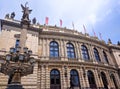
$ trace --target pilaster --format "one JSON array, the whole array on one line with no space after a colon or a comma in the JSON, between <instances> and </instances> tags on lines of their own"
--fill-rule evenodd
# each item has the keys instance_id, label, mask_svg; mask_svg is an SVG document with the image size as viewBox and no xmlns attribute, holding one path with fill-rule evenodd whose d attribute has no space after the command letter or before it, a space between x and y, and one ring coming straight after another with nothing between
<instances>
[{"instance_id":1,"label":"pilaster","mask_svg":"<svg viewBox=\"0 0 120 89\"><path fill-rule=\"evenodd\" d=\"M41 85L40 89L45 89L45 66L43 65L41 65L41 77L40 75L41 79Z\"/></svg>"},{"instance_id":2,"label":"pilaster","mask_svg":"<svg viewBox=\"0 0 120 89\"><path fill-rule=\"evenodd\" d=\"M49 89L50 87L50 72L48 70L48 65L46 65L45 70L45 89Z\"/></svg>"}]
</instances>

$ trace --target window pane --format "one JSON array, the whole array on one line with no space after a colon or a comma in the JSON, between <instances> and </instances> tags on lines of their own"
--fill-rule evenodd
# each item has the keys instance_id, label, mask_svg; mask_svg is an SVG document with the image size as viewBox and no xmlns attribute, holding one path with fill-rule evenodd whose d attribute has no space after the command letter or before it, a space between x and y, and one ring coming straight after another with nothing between
<instances>
[{"instance_id":1,"label":"window pane","mask_svg":"<svg viewBox=\"0 0 120 89\"><path fill-rule=\"evenodd\" d=\"M53 40L50 44L50 57L58 57L59 53L59 50L58 43L54 41Z\"/></svg>"},{"instance_id":2,"label":"window pane","mask_svg":"<svg viewBox=\"0 0 120 89\"><path fill-rule=\"evenodd\" d=\"M70 43L68 43L67 46L67 54L68 58L75 58L74 48L72 44Z\"/></svg>"},{"instance_id":3,"label":"window pane","mask_svg":"<svg viewBox=\"0 0 120 89\"><path fill-rule=\"evenodd\" d=\"M55 83L54 79L51 79L51 84L55 84Z\"/></svg>"},{"instance_id":4,"label":"window pane","mask_svg":"<svg viewBox=\"0 0 120 89\"><path fill-rule=\"evenodd\" d=\"M97 49L94 48L94 53L95 57L98 62L100 61L99 53L98 53Z\"/></svg>"},{"instance_id":5,"label":"window pane","mask_svg":"<svg viewBox=\"0 0 120 89\"><path fill-rule=\"evenodd\" d=\"M78 74L76 70L71 70L70 73L70 80L73 85L78 87L79 85L79 79Z\"/></svg>"}]
</instances>

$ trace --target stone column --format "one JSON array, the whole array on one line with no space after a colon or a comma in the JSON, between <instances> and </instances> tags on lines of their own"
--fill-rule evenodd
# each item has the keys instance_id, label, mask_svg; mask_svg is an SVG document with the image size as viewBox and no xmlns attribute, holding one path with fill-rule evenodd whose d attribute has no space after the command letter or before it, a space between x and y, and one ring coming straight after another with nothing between
<instances>
[{"instance_id":1,"label":"stone column","mask_svg":"<svg viewBox=\"0 0 120 89\"><path fill-rule=\"evenodd\" d=\"M82 55L81 47L81 43L78 43L79 53L79 58L80 56L79 60L82 61L83 60Z\"/></svg>"},{"instance_id":2,"label":"stone column","mask_svg":"<svg viewBox=\"0 0 120 89\"><path fill-rule=\"evenodd\" d=\"M38 63L38 67L37 76L37 89L42 89L40 88L41 86L41 77L40 76L41 72L41 68Z\"/></svg>"},{"instance_id":3,"label":"stone column","mask_svg":"<svg viewBox=\"0 0 120 89\"><path fill-rule=\"evenodd\" d=\"M83 89L87 89L91 86L89 86L89 82L87 74L87 71L86 68L82 69L83 73L83 75L84 85L85 85ZM85 72L85 73L84 74L84 72Z\"/></svg>"},{"instance_id":4,"label":"stone column","mask_svg":"<svg viewBox=\"0 0 120 89\"><path fill-rule=\"evenodd\" d=\"M76 50L76 55L77 53L76 57L78 60L79 62L80 60L80 55L81 57L80 50L81 50L78 44L78 42L75 42Z\"/></svg>"},{"instance_id":5,"label":"stone column","mask_svg":"<svg viewBox=\"0 0 120 89\"><path fill-rule=\"evenodd\" d=\"M87 47L89 56L91 61L93 61L94 57L93 56L93 50L91 49L91 45L88 45Z\"/></svg>"},{"instance_id":6,"label":"stone column","mask_svg":"<svg viewBox=\"0 0 120 89\"><path fill-rule=\"evenodd\" d=\"M42 55L42 39L39 39L38 48L38 56L41 57Z\"/></svg>"},{"instance_id":7,"label":"stone column","mask_svg":"<svg viewBox=\"0 0 120 89\"><path fill-rule=\"evenodd\" d=\"M97 87L100 89L103 89L103 85L101 77L96 69L94 71L94 75Z\"/></svg>"},{"instance_id":8,"label":"stone column","mask_svg":"<svg viewBox=\"0 0 120 89\"><path fill-rule=\"evenodd\" d=\"M23 46L24 48L26 43L27 37L27 30L28 26L27 25L23 25L22 30L21 28L20 41L21 52L23 52Z\"/></svg>"},{"instance_id":9,"label":"stone column","mask_svg":"<svg viewBox=\"0 0 120 89\"><path fill-rule=\"evenodd\" d=\"M64 60L65 55L64 52L64 45L63 40L60 40L60 43L59 47L60 45L59 50L59 55L61 58L61 60Z\"/></svg>"},{"instance_id":10,"label":"stone column","mask_svg":"<svg viewBox=\"0 0 120 89\"><path fill-rule=\"evenodd\" d=\"M120 79L117 72L116 71L114 75L115 77L115 78L118 88L120 87Z\"/></svg>"},{"instance_id":11,"label":"stone column","mask_svg":"<svg viewBox=\"0 0 120 89\"><path fill-rule=\"evenodd\" d=\"M81 66L78 72L79 74L79 78L81 89L84 89L86 86L85 79L84 81L83 70Z\"/></svg>"},{"instance_id":12,"label":"stone column","mask_svg":"<svg viewBox=\"0 0 120 89\"><path fill-rule=\"evenodd\" d=\"M96 62L96 60L94 54L93 46L91 46L90 49L91 57L94 63Z\"/></svg>"},{"instance_id":13,"label":"stone column","mask_svg":"<svg viewBox=\"0 0 120 89\"><path fill-rule=\"evenodd\" d=\"M106 78L108 82L108 88L112 89L114 86L113 81L111 80L109 71L106 71L105 74L106 74Z\"/></svg>"},{"instance_id":14,"label":"stone column","mask_svg":"<svg viewBox=\"0 0 120 89\"><path fill-rule=\"evenodd\" d=\"M67 71L67 75L66 79L67 83L66 83L68 88L69 86L70 88L70 68L68 66Z\"/></svg>"},{"instance_id":15,"label":"stone column","mask_svg":"<svg viewBox=\"0 0 120 89\"><path fill-rule=\"evenodd\" d=\"M69 60L67 58L67 50L66 45L66 41L63 41L64 53L65 61Z\"/></svg>"},{"instance_id":16,"label":"stone column","mask_svg":"<svg viewBox=\"0 0 120 89\"><path fill-rule=\"evenodd\" d=\"M78 59L78 50L80 49L77 49L77 44L78 43L74 42L74 48L75 58Z\"/></svg>"},{"instance_id":17,"label":"stone column","mask_svg":"<svg viewBox=\"0 0 120 89\"><path fill-rule=\"evenodd\" d=\"M68 76L65 77L65 68L64 67L66 66L62 66L62 68L61 72L62 70L61 75L61 82L62 80L61 84L61 88L63 89L67 89L67 85L68 81L67 78Z\"/></svg>"},{"instance_id":18,"label":"stone column","mask_svg":"<svg viewBox=\"0 0 120 89\"><path fill-rule=\"evenodd\" d=\"M100 47L99 50L98 48L99 52L100 59L102 63L106 63L105 59L104 61L103 51Z\"/></svg>"},{"instance_id":19,"label":"stone column","mask_svg":"<svg viewBox=\"0 0 120 89\"><path fill-rule=\"evenodd\" d=\"M115 65L114 61L112 60L115 60L111 57L112 55L108 52L106 52L106 54L108 58L109 64L111 65Z\"/></svg>"},{"instance_id":20,"label":"stone column","mask_svg":"<svg viewBox=\"0 0 120 89\"><path fill-rule=\"evenodd\" d=\"M49 45L49 41L50 40L46 39L46 60L49 60L50 51L49 47L50 49Z\"/></svg>"},{"instance_id":21,"label":"stone column","mask_svg":"<svg viewBox=\"0 0 120 89\"><path fill-rule=\"evenodd\" d=\"M41 88L39 89L45 89L45 65L41 65L41 77L40 75L41 79Z\"/></svg>"},{"instance_id":22,"label":"stone column","mask_svg":"<svg viewBox=\"0 0 120 89\"><path fill-rule=\"evenodd\" d=\"M45 72L45 89L50 89L50 74L48 69L48 65L46 65Z\"/></svg>"}]
</instances>

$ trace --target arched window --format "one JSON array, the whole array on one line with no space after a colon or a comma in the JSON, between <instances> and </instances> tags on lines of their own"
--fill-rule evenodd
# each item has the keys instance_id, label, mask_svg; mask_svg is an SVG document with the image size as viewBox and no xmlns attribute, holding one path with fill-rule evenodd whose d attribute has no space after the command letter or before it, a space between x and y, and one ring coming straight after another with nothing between
<instances>
[{"instance_id":1,"label":"arched window","mask_svg":"<svg viewBox=\"0 0 120 89\"><path fill-rule=\"evenodd\" d=\"M50 43L50 57L59 57L59 46L57 42L53 41L51 42Z\"/></svg>"},{"instance_id":2,"label":"arched window","mask_svg":"<svg viewBox=\"0 0 120 89\"><path fill-rule=\"evenodd\" d=\"M103 51L104 59L106 62L107 63L109 63L106 53Z\"/></svg>"},{"instance_id":3,"label":"arched window","mask_svg":"<svg viewBox=\"0 0 120 89\"><path fill-rule=\"evenodd\" d=\"M113 74L110 75L112 81L113 81L115 88L116 89L118 89L117 83L115 78Z\"/></svg>"},{"instance_id":4,"label":"arched window","mask_svg":"<svg viewBox=\"0 0 120 89\"><path fill-rule=\"evenodd\" d=\"M67 57L70 58L75 58L75 53L73 44L69 43L67 43Z\"/></svg>"},{"instance_id":5,"label":"arched window","mask_svg":"<svg viewBox=\"0 0 120 89\"><path fill-rule=\"evenodd\" d=\"M53 69L52 71L51 69L50 76L50 89L61 89L60 77L60 73L57 69Z\"/></svg>"},{"instance_id":6,"label":"arched window","mask_svg":"<svg viewBox=\"0 0 120 89\"><path fill-rule=\"evenodd\" d=\"M96 89L97 88L96 85L95 79L92 71L88 70L87 74L90 87L91 88L95 88Z\"/></svg>"},{"instance_id":7,"label":"arched window","mask_svg":"<svg viewBox=\"0 0 120 89\"><path fill-rule=\"evenodd\" d=\"M105 89L108 89L108 82L106 76L104 72L101 72L101 76L103 84Z\"/></svg>"},{"instance_id":8,"label":"arched window","mask_svg":"<svg viewBox=\"0 0 120 89\"><path fill-rule=\"evenodd\" d=\"M89 56L87 47L83 45L81 46L82 54L83 59L88 60L89 60Z\"/></svg>"},{"instance_id":9,"label":"arched window","mask_svg":"<svg viewBox=\"0 0 120 89\"><path fill-rule=\"evenodd\" d=\"M100 59L98 50L95 48L94 49L94 54L95 58L98 62L102 61Z\"/></svg>"},{"instance_id":10,"label":"arched window","mask_svg":"<svg viewBox=\"0 0 120 89\"><path fill-rule=\"evenodd\" d=\"M73 69L73 70L70 71L70 85L73 87L80 87L80 85L78 73L77 71Z\"/></svg>"}]
</instances>

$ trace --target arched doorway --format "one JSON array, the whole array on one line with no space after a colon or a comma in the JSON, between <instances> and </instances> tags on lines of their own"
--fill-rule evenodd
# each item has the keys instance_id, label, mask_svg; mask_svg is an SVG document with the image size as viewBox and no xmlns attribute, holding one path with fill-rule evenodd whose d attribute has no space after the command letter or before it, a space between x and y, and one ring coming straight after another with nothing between
<instances>
[{"instance_id":1,"label":"arched doorway","mask_svg":"<svg viewBox=\"0 0 120 89\"><path fill-rule=\"evenodd\" d=\"M105 89L108 89L108 84L106 76L104 72L101 72L101 76L103 84Z\"/></svg>"},{"instance_id":2,"label":"arched doorway","mask_svg":"<svg viewBox=\"0 0 120 89\"><path fill-rule=\"evenodd\" d=\"M91 89L97 89L95 80L94 75L92 71L88 70L87 74L89 83Z\"/></svg>"},{"instance_id":3,"label":"arched doorway","mask_svg":"<svg viewBox=\"0 0 120 89\"><path fill-rule=\"evenodd\" d=\"M81 89L80 83L79 80L78 72L77 71L73 69L73 70L70 71L70 87L74 87L76 89Z\"/></svg>"},{"instance_id":4,"label":"arched doorway","mask_svg":"<svg viewBox=\"0 0 120 89\"><path fill-rule=\"evenodd\" d=\"M50 89L61 89L60 77L60 73L57 69L53 69L52 71L51 69L50 76Z\"/></svg>"},{"instance_id":5,"label":"arched doorway","mask_svg":"<svg viewBox=\"0 0 120 89\"><path fill-rule=\"evenodd\" d=\"M116 81L116 80L113 74L110 75L112 81L113 81L115 88L115 89L119 89L118 88Z\"/></svg>"}]
</instances>

